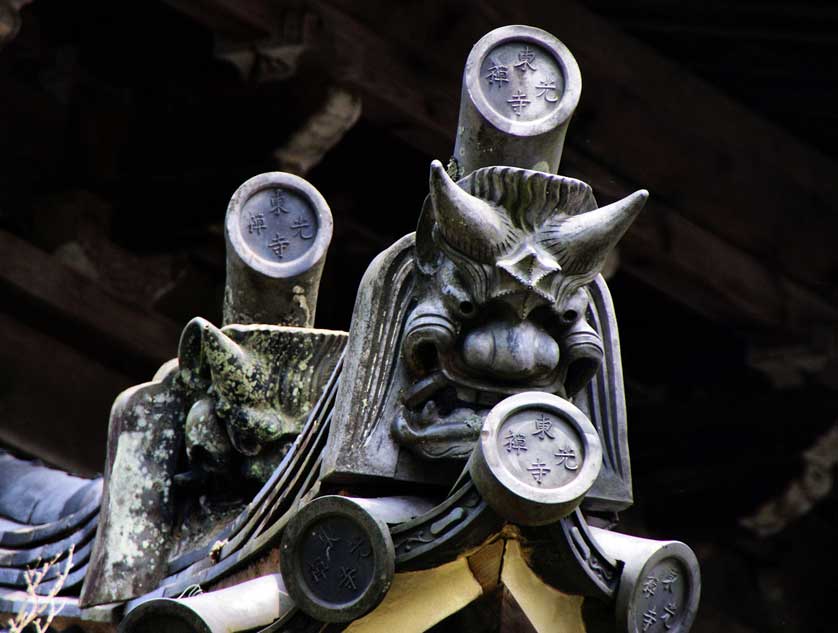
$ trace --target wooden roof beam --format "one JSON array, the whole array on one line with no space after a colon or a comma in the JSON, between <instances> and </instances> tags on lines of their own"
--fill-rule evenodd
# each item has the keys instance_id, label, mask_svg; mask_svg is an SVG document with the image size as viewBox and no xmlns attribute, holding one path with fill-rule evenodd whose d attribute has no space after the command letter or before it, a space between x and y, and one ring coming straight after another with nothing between
<instances>
[{"instance_id":1,"label":"wooden roof beam","mask_svg":"<svg viewBox=\"0 0 838 633\"><path fill-rule=\"evenodd\" d=\"M121 300L98 287L95 282L67 267L50 255L9 233L0 231L0 295L5 312L13 317L21 313L22 319L104 363L129 375L151 376L162 363L176 355L181 328L169 319Z\"/></svg>"},{"instance_id":2,"label":"wooden roof beam","mask_svg":"<svg viewBox=\"0 0 838 633\"><path fill-rule=\"evenodd\" d=\"M462 67L471 45L492 28L511 23L533 23L557 35L575 54L585 78L582 101L569 131L562 172L589 181L601 197L616 198L644 186L652 196L642 219L624 240L623 259L626 269L700 312L751 331L770 331L781 337L807 337L812 326L834 328L838 317L838 299L832 289L838 279L838 252L833 247L838 228L838 165L758 116L577 3L567 0L534 8L520 3L466 1L453 5L439 0L405 5L395 12L385 1L358 3L347 0L312 0L306 4L323 19L323 62L336 83L348 84L363 96L365 115L429 155L445 159L451 152L456 129ZM235 4L234 0L211 0L220 6Z\"/></svg>"}]
</instances>

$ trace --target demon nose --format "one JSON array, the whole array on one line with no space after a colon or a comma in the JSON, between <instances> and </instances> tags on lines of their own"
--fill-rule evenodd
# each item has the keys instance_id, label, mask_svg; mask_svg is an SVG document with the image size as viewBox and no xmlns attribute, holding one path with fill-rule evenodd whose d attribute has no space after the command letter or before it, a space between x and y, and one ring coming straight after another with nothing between
<instances>
[{"instance_id":1,"label":"demon nose","mask_svg":"<svg viewBox=\"0 0 838 633\"><path fill-rule=\"evenodd\" d=\"M510 379L530 379L544 376L555 370L558 365L560 354L558 344L550 335L533 323L526 321L520 322L496 321L476 329L467 335L463 344L463 358L467 365L476 371L486 374L497 374Z\"/></svg>"}]
</instances>

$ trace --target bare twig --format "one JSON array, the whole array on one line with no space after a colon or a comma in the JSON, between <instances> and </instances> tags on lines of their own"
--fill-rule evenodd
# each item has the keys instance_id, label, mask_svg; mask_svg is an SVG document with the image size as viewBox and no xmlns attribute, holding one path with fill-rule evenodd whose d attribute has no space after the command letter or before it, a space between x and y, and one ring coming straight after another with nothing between
<instances>
[{"instance_id":1,"label":"bare twig","mask_svg":"<svg viewBox=\"0 0 838 633\"><path fill-rule=\"evenodd\" d=\"M53 600L61 590L69 575L72 566L74 546L71 546L67 553L63 571L58 574L49 591L46 595L39 595L37 591L41 583L51 568L58 563L61 554L56 555L53 559L38 568L28 568L24 574L27 584L26 592L28 598L23 609L8 621L9 633L22 633L27 626L33 625L37 633L46 633L52 623L61 611L64 605Z\"/></svg>"}]
</instances>

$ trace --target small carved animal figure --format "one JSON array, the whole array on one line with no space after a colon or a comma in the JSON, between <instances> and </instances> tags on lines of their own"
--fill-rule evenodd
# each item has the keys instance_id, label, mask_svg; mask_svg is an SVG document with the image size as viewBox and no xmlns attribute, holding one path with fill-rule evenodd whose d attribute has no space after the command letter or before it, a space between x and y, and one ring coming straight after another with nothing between
<instances>
[{"instance_id":1,"label":"small carved animal figure","mask_svg":"<svg viewBox=\"0 0 838 633\"><path fill-rule=\"evenodd\" d=\"M287 443L299 432L306 415L317 399L345 344L346 333L308 328L261 325L234 325L219 329L204 319L195 318L185 328L181 341L180 358L182 379L196 396L186 418L185 431L186 451L192 465L208 472L225 473L240 459L244 476L259 481L265 481L284 453Z\"/></svg>"}]
</instances>

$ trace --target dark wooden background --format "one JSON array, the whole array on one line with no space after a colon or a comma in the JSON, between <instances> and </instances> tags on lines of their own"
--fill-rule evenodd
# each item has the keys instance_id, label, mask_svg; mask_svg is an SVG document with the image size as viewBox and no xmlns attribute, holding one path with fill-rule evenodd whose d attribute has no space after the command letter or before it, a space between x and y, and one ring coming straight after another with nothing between
<instances>
[{"instance_id":1,"label":"dark wooden background","mask_svg":"<svg viewBox=\"0 0 838 633\"><path fill-rule=\"evenodd\" d=\"M158 365L175 355L180 328L195 314L219 323L224 269L223 218L229 196L255 173L288 167L287 156L313 133L310 123L340 93L362 108L356 124L346 112L347 128L326 141L305 175L323 193L334 211L335 232L321 288L317 325L347 330L358 280L374 255L414 227L426 191L429 161L448 158L452 149L463 64L472 44L493 27L521 22L549 30L570 46L583 72L583 97L569 132L562 173L589 181L603 204L642 186L651 190L651 203L621 244L617 270L610 279L620 322L628 393L636 506L623 517L627 531L690 542L701 558L705 579L697 632L834 631L826 616L835 585L835 458L824 468L813 507L770 538L760 538L739 523L806 473L805 453L838 423L838 162L838 9L831 3L709 0L698 4L659 0L566 2L384 1L157 0L141 3L0 0L0 28L18 6L21 31L0 48L0 444L87 475L102 468L109 406L120 389L150 379Z\"/></svg>"}]
</instances>

